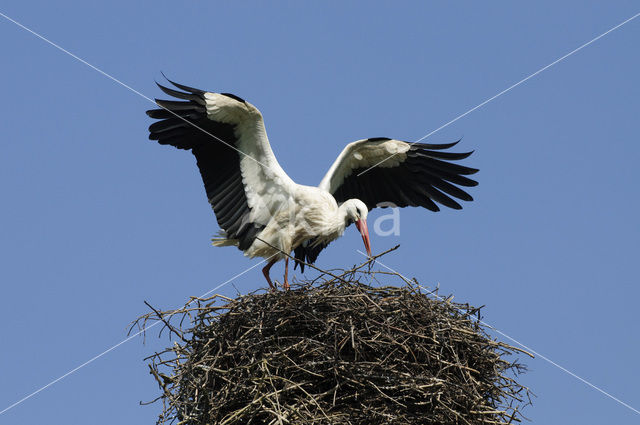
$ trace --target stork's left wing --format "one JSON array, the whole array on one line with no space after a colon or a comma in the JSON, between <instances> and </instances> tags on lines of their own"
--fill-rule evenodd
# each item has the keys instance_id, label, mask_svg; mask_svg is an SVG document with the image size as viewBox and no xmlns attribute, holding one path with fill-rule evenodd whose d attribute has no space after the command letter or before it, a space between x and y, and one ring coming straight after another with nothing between
<instances>
[{"instance_id":1,"label":"stork's left wing","mask_svg":"<svg viewBox=\"0 0 640 425\"><path fill-rule=\"evenodd\" d=\"M354 142L347 145L318 186L331 193L339 203L352 198L360 199L371 209L377 206L421 206L433 211L439 211L439 207L436 203L455 209L462 209L461 205L453 198L466 201L473 201L472 197L458 186L469 187L476 186L477 182L466 177L479 170L448 162L467 158L472 152L459 153L443 152L459 143L437 144L411 143L387 138L371 138Z\"/></svg>"}]
</instances>

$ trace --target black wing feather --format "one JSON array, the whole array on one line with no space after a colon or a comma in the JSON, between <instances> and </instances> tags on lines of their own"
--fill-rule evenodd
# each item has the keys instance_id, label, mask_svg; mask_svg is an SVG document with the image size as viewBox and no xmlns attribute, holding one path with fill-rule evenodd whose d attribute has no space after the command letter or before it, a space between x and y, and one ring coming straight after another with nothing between
<instances>
[{"instance_id":1,"label":"black wing feather","mask_svg":"<svg viewBox=\"0 0 640 425\"><path fill-rule=\"evenodd\" d=\"M199 95L201 96L204 95L205 91L195 88L191 87L181 84L175 82L170 79L163 73L162 72L163 77L172 84L176 87L184 91Z\"/></svg>"},{"instance_id":2,"label":"black wing feather","mask_svg":"<svg viewBox=\"0 0 640 425\"><path fill-rule=\"evenodd\" d=\"M158 83L156 83L159 88L168 95L181 99L198 102L199 103L204 104L204 99L200 95L192 93L187 93L175 90L164 86Z\"/></svg>"}]
</instances>

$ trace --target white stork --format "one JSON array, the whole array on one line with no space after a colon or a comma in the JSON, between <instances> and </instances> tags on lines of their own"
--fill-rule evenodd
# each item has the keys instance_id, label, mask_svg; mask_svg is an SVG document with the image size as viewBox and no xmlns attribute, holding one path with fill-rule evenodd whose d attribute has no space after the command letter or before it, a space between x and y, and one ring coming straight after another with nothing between
<instances>
[{"instance_id":1,"label":"white stork","mask_svg":"<svg viewBox=\"0 0 640 425\"><path fill-rule=\"evenodd\" d=\"M262 257L269 260L262 272L270 286L274 290L268 271L278 260L285 259L284 287L288 289L288 253L295 251L296 265L299 261L314 263L320 252L332 241L340 237L351 223L355 224L362 236L367 254L372 255L366 219L368 211L382 203L391 203L398 207L421 206L433 211L440 210L436 202L453 209L461 209L460 204L450 197L472 202L472 197L455 185L470 187L478 183L466 177L479 170L447 162L467 158L472 152L460 153L442 152L458 143L438 144L411 143L382 137L360 140L347 145L317 187L296 184L281 168L270 147L261 113L255 106L232 94L207 92L170 81L179 91L157 84L164 93L184 101L155 99L160 108L147 111L149 117L160 120L149 126L149 138L163 144L191 151L196 158L208 198L221 229L220 237L212 239L215 246L237 246L248 257ZM299 263L303 272L305 264Z\"/></svg>"}]
</instances>

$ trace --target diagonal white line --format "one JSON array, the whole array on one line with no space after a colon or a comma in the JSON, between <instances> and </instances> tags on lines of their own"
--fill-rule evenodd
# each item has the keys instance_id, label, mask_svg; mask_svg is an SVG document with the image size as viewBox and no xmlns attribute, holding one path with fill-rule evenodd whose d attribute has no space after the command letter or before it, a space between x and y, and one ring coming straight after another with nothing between
<instances>
[{"instance_id":1,"label":"diagonal white line","mask_svg":"<svg viewBox=\"0 0 640 425\"><path fill-rule=\"evenodd\" d=\"M480 319L474 318L473 319L486 326L513 342L539 357L568 374L608 397L627 408L640 415L640 410L637 409L624 402L597 386L555 362L512 337ZM407 281L413 281L400 273L376 259L373 261L390 271L397 274ZM444 301L444 298L418 284L418 286L433 295L440 300ZM356 251L368 258L369 258L366 254L359 250ZM465 312L459 309L457 309L462 313Z\"/></svg>"},{"instance_id":2,"label":"diagonal white line","mask_svg":"<svg viewBox=\"0 0 640 425\"><path fill-rule=\"evenodd\" d=\"M261 162L225 141L216 136L190 121L170 110L158 104L152 99L142 93L116 78L79 57L65 49L59 45L43 36L31 29L25 26L19 22L0 12L0 16L1 16L44 41L54 47L70 56L127 89L152 103L156 106L167 111L176 117L184 121L200 131L210 136L230 148L251 159L265 168L269 169L269 167Z\"/></svg>"},{"instance_id":3,"label":"diagonal white line","mask_svg":"<svg viewBox=\"0 0 640 425\"><path fill-rule=\"evenodd\" d=\"M437 132L462 118L492 101L539 74L579 51L615 30L621 27L639 16L640 16L640 12L631 17L585 43L547 65L543 67L521 80L482 102L474 107L432 131L415 141L409 144L411 146L421 141ZM380 161L374 165L356 175L360 176L381 164L391 158L397 155L399 153L395 153Z\"/></svg>"},{"instance_id":4,"label":"diagonal white line","mask_svg":"<svg viewBox=\"0 0 640 425\"><path fill-rule=\"evenodd\" d=\"M56 383L86 366L122 345L161 322L157 321L123 340L90 359L64 374L19 400L0 411L0 415L15 407ZM267 258L236 275L212 289L201 295L199 298L202 298L208 295L214 291L222 287L241 276L278 254L274 254L273 256ZM186 304L188 305L195 300L195 299ZM172 315L167 316L171 317Z\"/></svg>"}]
</instances>

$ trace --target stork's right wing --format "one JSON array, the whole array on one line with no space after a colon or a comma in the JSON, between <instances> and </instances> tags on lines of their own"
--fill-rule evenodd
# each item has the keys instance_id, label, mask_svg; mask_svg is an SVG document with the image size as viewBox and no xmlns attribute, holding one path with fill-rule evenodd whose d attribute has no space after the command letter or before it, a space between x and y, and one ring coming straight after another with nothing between
<instances>
[{"instance_id":1,"label":"stork's right wing","mask_svg":"<svg viewBox=\"0 0 640 425\"><path fill-rule=\"evenodd\" d=\"M278 210L289 197L294 184L279 165L269 145L261 113L253 105L234 95L207 92L170 81L183 92L158 85L165 93L185 101L165 100L155 100L161 108L147 111L148 116L160 120L149 127L150 139L182 149L191 150L196 158L208 199L215 213L218 223L228 239L236 239L241 250L248 248L268 222L273 212Z\"/></svg>"}]
</instances>

